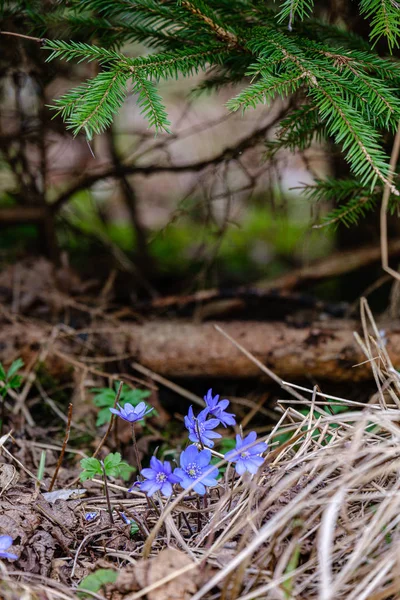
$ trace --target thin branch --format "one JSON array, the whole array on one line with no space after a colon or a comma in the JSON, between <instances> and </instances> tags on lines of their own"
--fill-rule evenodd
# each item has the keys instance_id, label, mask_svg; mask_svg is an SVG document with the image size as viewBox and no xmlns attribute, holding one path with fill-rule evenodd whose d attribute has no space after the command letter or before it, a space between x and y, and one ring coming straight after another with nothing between
<instances>
[{"instance_id":1,"label":"thin branch","mask_svg":"<svg viewBox=\"0 0 400 600\"><path fill-rule=\"evenodd\" d=\"M387 220L387 212L389 200L392 191L394 174L400 151L400 122L399 122L392 150L390 162L390 170L388 180L385 184L382 200L380 215L380 240L381 246L382 268L396 279L400 280L400 273L389 267L388 258Z\"/></svg>"},{"instance_id":2,"label":"thin branch","mask_svg":"<svg viewBox=\"0 0 400 600\"><path fill-rule=\"evenodd\" d=\"M47 41L46 38L40 38L32 36L22 34L15 32L4 31L0 31L1 36L2 35L6 35L13 36L41 43L43 44Z\"/></svg>"},{"instance_id":3,"label":"thin branch","mask_svg":"<svg viewBox=\"0 0 400 600\"><path fill-rule=\"evenodd\" d=\"M67 445L69 438L71 426L72 417L73 409L73 404L70 402L68 410L67 422L64 440L54 473L49 486L49 492L51 492L53 488L57 478L59 470L61 466Z\"/></svg>"},{"instance_id":4,"label":"thin branch","mask_svg":"<svg viewBox=\"0 0 400 600\"><path fill-rule=\"evenodd\" d=\"M285 116L291 106L288 105L281 109L274 119L269 123L263 127L251 133L233 146L229 146L217 155L211 158L192 163L180 165L145 165L143 166L134 164L128 165L121 164L117 171L114 166L97 173L93 173L85 176L59 196L51 205L51 209L55 214L75 194L81 190L89 188L100 180L130 175L152 176L162 173L174 173L197 172L201 171L210 166L216 165L226 160L232 160L238 157L246 150L253 147L257 141L261 139Z\"/></svg>"},{"instance_id":5,"label":"thin branch","mask_svg":"<svg viewBox=\"0 0 400 600\"><path fill-rule=\"evenodd\" d=\"M112 429L114 421L115 416L112 413L109 425L106 432L95 451L92 456L94 459L98 455L100 451L108 437ZM119 401L122 391L123 386L123 382L121 381L118 388L113 407L116 408L117 405Z\"/></svg>"}]
</instances>

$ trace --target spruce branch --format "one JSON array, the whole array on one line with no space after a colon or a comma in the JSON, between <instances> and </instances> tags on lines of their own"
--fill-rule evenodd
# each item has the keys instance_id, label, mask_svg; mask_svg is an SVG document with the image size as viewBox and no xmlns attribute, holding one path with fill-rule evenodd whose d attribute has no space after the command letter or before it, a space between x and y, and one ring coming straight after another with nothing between
<instances>
[{"instance_id":1,"label":"spruce branch","mask_svg":"<svg viewBox=\"0 0 400 600\"><path fill-rule=\"evenodd\" d=\"M170 134L170 122L160 96L156 88L152 82L135 72L134 90L138 95L138 104L142 110L142 114L148 119L149 125L154 127L156 131L164 131Z\"/></svg>"},{"instance_id":2,"label":"spruce branch","mask_svg":"<svg viewBox=\"0 0 400 600\"><path fill-rule=\"evenodd\" d=\"M66 118L68 128L73 130L75 136L83 129L89 140L96 134L101 134L112 122L115 114L121 107L126 97L126 84L131 74L118 70L108 70L100 73L89 82L75 89L56 101L54 108Z\"/></svg>"},{"instance_id":3,"label":"spruce branch","mask_svg":"<svg viewBox=\"0 0 400 600\"><path fill-rule=\"evenodd\" d=\"M370 39L376 42L382 37L385 37L391 53L394 47L399 47L400 27L400 10L398 4L390 0L360 0L360 8L361 14L364 14L367 19L371 19L371 28Z\"/></svg>"},{"instance_id":4,"label":"spruce branch","mask_svg":"<svg viewBox=\"0 0 400 600\"><path fill-rule=\"evenodd\" d=\"M288 30L292 31L294 21L297 16L301 21L307 17L312 13L314 5L314 0L284 0L281 4L281 9L278 15L278 22L281 23L288 20Z\"/></svg>"},{"instance_id":5,"label":"spruce branch","mask_svg":"<svg viewBox=\"0 0 400 600\"><path fill-rule=\"evenodd\" d=\"M372 128L362 121L360 117L352 107L340 102L334 89L318 86L309 92L319 107L321 118L325 121L328 132L334 137L336 142L342 145L344 151L347 151L346 158L350 164L355 174L359 176L362 183L370 182L372 187L379 178L383 183L388 183L388 168L387 159L379 145L379 136ZM400 194L394 185L389 183L392 193L396 195Z\"/></svg>"},{"instance_id":6,"label":"spruce branch","mask_svg":"<svg viewBox=\"0 0 400 600\"><path fill-rule=\"evenodd\" d=\"M263 77L257 82L247 87L235 97L228 101L227 106L230 110L235 111L241 109L244 111L250 107L255 108L257 104L261 103L266 104L270 104L277 95L284 97L295 92L300 87L304 80L305 75L302 73L296 75L290 74L280 77Z\"/></svg>"},{"instance_id":7,"label":"spruce branch","mask_svg":"<svg viewBox=\"0 0 400 600\"><path fill-rule=\"evenodd\" d=\"M206 6L204 2L199 2L198 0L195 2L186 0L182 0L182 5L195 15L210 27L211 30L215 32L218 38L225 42L230 46L238 49L242 49L237 36L233 33L224 28L222 24L218 22L216 15Z\"/></svg>"}]
</instances>

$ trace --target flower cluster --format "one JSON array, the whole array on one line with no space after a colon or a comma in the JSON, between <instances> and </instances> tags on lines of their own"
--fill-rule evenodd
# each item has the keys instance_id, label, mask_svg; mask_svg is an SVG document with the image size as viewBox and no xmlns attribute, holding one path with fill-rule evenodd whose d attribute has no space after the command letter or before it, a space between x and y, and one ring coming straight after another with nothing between
<instances>
[{"instance_id":1,"label":"flower cluster","mask_svg":"<svg viewBox=\"0 0 400 600\"><path fill-rule=\"evenodd\" d=\"M214 429L220 426L226 427L236 425L235 415L226 411L229 405L228 399L219 400L219 395L213 396L211 388L204 397L206 407L195 416L192 405L183 421L188 431L188 438L192 443L180 454L179 465L173 470L170 462L160 460L154 456L150 459L150 467L141 470L141 475L144 480L140 479L133 484L129 491L138 488L149 496L159 492L166 497L170 497L173 493L173 486L177 484L184 489L192 489L200 495L204 495L207 488L217 486L219 473L218 469L212 465L212 449L215 441L223 436ZM263 442L257 442L256 432L252 431L244 438L240 435L236 435L236 447L225 454L225 459L229 462L235 463L235 469L238 475L243 475L246 471L253 475L264 462L262 455L267 450L267 444ZM152 410L142 402L135 407L126 403L123 408L109 410L132 424L146 416Z\"/></svg>"},{"instance_id":2,"label":"flower cluster","mask_svg":"<svg viewBox=\"0 0 400 600\"><path fill-rule=\"evenodd\" d=\"M189 432L189 439L195 443L212 448L214 445L213 439L221 438L221 435L213 430L220 425L227 426L232 426L236 424L235 414L226 412L226 409L230 402L226 399L219 401L219 395L213 397L211 388L204 397L206 408L201 411L195 418L192 405L189 409L188 414L184 419L185 425Z\"/></svg>"}]
</instances>

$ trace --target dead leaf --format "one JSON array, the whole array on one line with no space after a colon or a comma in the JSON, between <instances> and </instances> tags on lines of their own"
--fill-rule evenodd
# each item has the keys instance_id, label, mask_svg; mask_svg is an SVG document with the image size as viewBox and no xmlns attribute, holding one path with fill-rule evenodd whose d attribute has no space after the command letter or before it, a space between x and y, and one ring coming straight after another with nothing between
<instances>
[{"instance_id":1,"label":"dead leaf","mask_svg":"<svg viewBox=\"0 0 400 600\"><path fill-rule=\"evenodd\" d=\"M74 499L82 496L86 494L86 488L75 488L73 489L64 489L56 490L52 492L44 492L42 495L45 500L51 504L55 503L58 500L67 500L71 498ZM0 473L0 489L1 487L1 471Z\"/></svg>"},{"instance_id":2,"label":"dead leaf","mask_svg":"<svg viewBox=\"0 0 400 600\"><path fill-rule=\"evenodd\" d=\"M140 560L136 565L127 567L120 573L114 587L120 592L129 594L124 597L124 600L129 600L132 595L138 590L151 586L156 586L157 582L171 576L176 572L185 567L189 567L193 564L193 568L163 584L151 590L147 593L148 600L190 600L198 588L197 583L197 574L194 563L187 554L176 549L169 548L160 552L155 558L148 560Z\"/></svg>"},{"instance_id":3,"label":"dead leaf","mask_svg":"<svg viewBox=\"0 0 400 600\"><path fill-rule=\"evenodd\" d=\"M14 466L10 464L2 464L0 467L0 496L7 490L17 484L18 480L19 480L19 476Z\"/></svg>"},{"instance_id":4,"label":"dead leaf","mask_svg":"<svg viewBox=\"0 0 400 600\"><path fill-rule=\"evenodd\" d=\"M148 600L174 600L178 598L181 600L189 600L193 596L197 589L195 573L194 568L192 571L186 572L148 593ZM148 577L149 584L153 584L171 574L175 571L189 565L194 564L188 555L176 549L164 549L159 555L150 562Z\"/></svg>"}]
</instances>

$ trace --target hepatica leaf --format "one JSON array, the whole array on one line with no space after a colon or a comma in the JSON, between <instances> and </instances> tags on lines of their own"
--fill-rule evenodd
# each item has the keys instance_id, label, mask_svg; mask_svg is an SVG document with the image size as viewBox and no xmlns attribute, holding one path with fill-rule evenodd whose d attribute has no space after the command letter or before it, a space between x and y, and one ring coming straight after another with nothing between
<instances>
[{"instance_id":1,"label":"hepatica leaf","mask_svg":"<svg viewBox=\"0 0 400 600\"><path fill-rule=\"evenodd\" d=\"M90 457L81 459L80 464L83 470L79 478L83 481L90 479L98 475L102 475L102 470L100 462L97 458Z\"/></svg>"},{"instance_id":2,"label":"hepatica leaf","mask_svg":"<svg viewBox=\"0 0 400 600\"><path fill-rule=\"evenodd\" d=\"M104 460L104 464L105 470L107 475L114 476L118 476L118 468L121 462L121 454L118 452L114 453L111 453L106 456Z\"/></svg>"},{"instance_id":3,"label":"hepatica leaf","mask_svg":"<svg viewBox=\"0 0 400 600\"><path fill-rule=\"evenodd\" d=\"M114 477L120 477L125 480L129 479L131 472L135 469L125 462L121 460L121 454L117 452L115 453L111 453L105 457L104 462L105 471L107 476Z\"/></svg>"},{"instance_id":4,"label":"hepatica leaf","mask_svg":"<svg viewBox=\"0 0 400 600\"><path fill-rule=\"evenodd\" d=\"M125 481L129 480L131 475L133 471L136 471L136 469L125 462L121 462L118 468L119 472L119 476Z\"/></svg>"},{"instance_id":5,"label":"hepatica leaf","mask_svg":"<svg viewBox=\"0 0 400 600\"><path fill-rule=\"evenodd\" d=\"M78 590L84 590L90 592L96 593L100 591L103 586L109 583L113 583L116 581L118 573L112 569L100 569L89 575L82 580L78 586ZM81 598L88 598L92 596L83 592L85 591L78 591L78 596Z\"/></svg>"}]
</instances>

